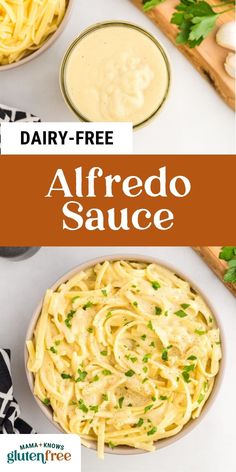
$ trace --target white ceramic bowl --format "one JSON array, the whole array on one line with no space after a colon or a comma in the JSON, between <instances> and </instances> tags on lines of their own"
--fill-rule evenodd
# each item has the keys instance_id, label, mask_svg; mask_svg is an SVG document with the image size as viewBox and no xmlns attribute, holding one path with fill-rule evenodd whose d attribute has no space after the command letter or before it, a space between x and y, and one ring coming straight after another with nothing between
<instances>
[{"instance_id":1,"label":"white ceramic bowl","mask_svg":"<svg viewBox=\"0 0 236 472\"><path fill-rule=\"evenodd\" d=\"M59 26L55 32L50 35L40 48L19 60L10 64L2 65L0 65L0 72L10 70L25 64L37 57L49 48L59 37L65 28L66 25L69 19L72 8L75 1L76 0L68 0L68 3L66 11L64 16Z\"/></svg>"},{"instance_id":2,"label":"white ceramic bowl","mask_svg":"<svg viewBox=\"0 0 236 472\"><path fill-rule=\"evenodd\" d=\"M212 308L207 298L207 294L198 288L190 279L170 265L164 264L155 258L146 256L129 254L122 254L119 255L96 258L80 265L68 272L55 282L51 288L52 290L56 290L62 283L70 279L77 273L85 270L93 266L106 260L111 261L121 260L136 261L150 263L155 263L167 268L184 280L188 281L193 289L202 296L211 310L221 333L222 355L222 359L220 363L220 370L216 377L213 389L200 415L197 419L191 420L187 423L179 433L174 436L156 441L156 450L172 444L183 437L190 432L193 428L199 424L209 410L215 399L221 384L223 376L225 360L225 346L223 332L221 324L215 312ZM106 445L105 450L106 453L122 455L127 455L145 453L145 451L125 446L117 446L116 448L112 449L107 446ZM38 305L33 315L28 328L26 336L26 340L32 339L35 327L41 312L43 300L43 298ZM38 398L34 396L35 400L42 411L50 422L62 432L65 433L58 423L53 420L53 413L51 407L43 404ZM25 365L26 373L31 392L34 395L33 391L34 387L34 377L32 373L28 371L27 367L28 357L28 352L25 345ZM88 446L92 449L96 449L96 441L91 441Z\"/></svg>"}]
</instances>

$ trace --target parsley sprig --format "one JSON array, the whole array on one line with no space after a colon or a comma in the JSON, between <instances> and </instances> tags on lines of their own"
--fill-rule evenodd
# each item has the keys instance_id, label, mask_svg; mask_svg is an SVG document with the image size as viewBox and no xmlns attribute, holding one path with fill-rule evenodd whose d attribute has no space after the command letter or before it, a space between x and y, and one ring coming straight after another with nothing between
<instances>
[{"instance_id":1,"label":"parsley sprig","mask_svg":"<svg viewBox=\"0 0 236 472\"><path fill-rule=\"evenodd\" d=\"M219 16L233 9L233 5L235 4L235 0L222 0L220 4L210 5L206 0L180 0L179 3L175 8L176 12L171 16L171 23L177 25L179 31L176 37L176 43L188 45L191 48L198 46L209 34L214 28L217 20ZM142 0L144 11L148 11L163 2L161 0ZM225 8L226 5L230 6Z\"/></svg>"},{"instance_id":2,"label":"parsley sprig","mask_svg":"<svg viewBox=\"0 0 236 472\"><path fill-rule=\"evenodd\" d=\"M232 247L233 246L225 246L227 247L222 247L221 251L219 255L219 258L226 261L228 264L228 268L225 273L224 278L225 282L236 283L236 246Z\"/></svg>"}]
</instances>

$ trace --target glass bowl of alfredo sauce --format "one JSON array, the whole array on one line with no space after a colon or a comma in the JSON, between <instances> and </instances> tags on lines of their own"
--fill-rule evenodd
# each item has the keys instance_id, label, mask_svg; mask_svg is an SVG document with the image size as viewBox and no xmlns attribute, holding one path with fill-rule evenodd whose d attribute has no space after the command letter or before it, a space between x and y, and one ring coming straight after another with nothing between
<instances>
[{"instance_id":1,"label":"glass bowl of alfredo sauce","mask_svg":"<svg viewBox=\"0 0 236 472\"><path fill-rule=\"evenodd\" d=\"M163 107L169 93L171 79L170 64L166 53L159 41L147 31L137 25L122 21L110 21L94 25L86 29L70 46L63 59L60 74L60 83L63 96L68 106L76 115L79 120L86 122L132 122L135 129L145 125L151 121Z\"/></svg>"}]
</instances>

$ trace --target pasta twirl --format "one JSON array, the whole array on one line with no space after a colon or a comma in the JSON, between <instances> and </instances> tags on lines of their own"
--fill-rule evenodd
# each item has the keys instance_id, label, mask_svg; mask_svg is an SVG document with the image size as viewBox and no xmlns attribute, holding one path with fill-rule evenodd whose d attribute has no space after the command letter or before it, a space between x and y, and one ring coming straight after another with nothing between
<instances>
[{"instance_id":1,"label":"pasta twirl","mask_svg":"<svg viewBox=\"0 0 236 472\"><path fill-rule=\"evenodd\" d=\"M23 57L40 48L45 41L52 33L56 31L62 20L65 14L67 4L67 0L0 0L0 65L10 64L19 60Z\"/></svg>"},{"instance_id":2,"label":"pasta twirl","mask_svg":"<svg viewBox=\"0 0 236 472\"><path fill-rule=\"evenodd\" d=\"M213 388L215 377L218 373L221 356L220 333L211 312L200 295L191 289L190 284L163 267L156 264L122 261L106 261L76 275L53 292L47 291L42 311L37 324L33 339L27 342L29 357L28 367L35 377L34 393L41 401L52 407L55 421L59 423L65 431L80 434L83 443L93 440L97 442L98 454L103 457L105 443L112 447L124 445L149 451L155 450L155 441L175 435L192 419L198 417Z\"/></svg>"}]
</instances>

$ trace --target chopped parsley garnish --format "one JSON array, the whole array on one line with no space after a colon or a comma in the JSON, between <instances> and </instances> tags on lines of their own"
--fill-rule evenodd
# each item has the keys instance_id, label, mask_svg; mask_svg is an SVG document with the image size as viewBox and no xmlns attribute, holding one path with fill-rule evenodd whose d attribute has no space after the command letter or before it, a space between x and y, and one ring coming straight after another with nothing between
<instances>
[{"instance_id":1,"label":"chopped parsley garnish","mask_svg":"<svg viewBox=\"0 0 236 472\"><path fill-rule=\"evenodd\" d=\"M232 283L236 283L236 246L225 246L227 247L222 247L221 251L219 255L219 258L224 260L227 262L228 266L224 276L224 281Z\"/></svg>"},{"instance_id":2,"label":"chopped parsley garnish","mask_svg":"<svg viewBox=\"0 0 236 472\"><path fill-rule=\"evenodd\" d=\"M124 356L133 363L137 362L138 358L137 360L137 357L133 357L129 355Z\"/></svg>"},{"instance_id":3,"label":"chopped parsley garnish","mask_svg":"<svg viewBox=\"0 0 236 472\"><path fill-rule=\"evenodd\" d=\"M154 281L152 283L152 288L155 290L157 290L162 286L158 283L160 282Z\"/></svg>"},{"instance_id":4,"label":"chopped parsley garnish","mask_svg":"<svg viewBox=\"0 0 236 472\"><path fill-rule=\"evenodd\" d=\"M97 382L99 380L99 376L97 375L95 375L92 380L93 382Z\"/></svg>"},{"instance_id":5,"label":"chopped parsley garnish","mask_svg":"<svg viewBox=\"0 0 236 472\"><path fill-rule=\"evenodd\" d=\"M147 363L151 356L151 354L145 354L142 360L144 363Z\"/></svg>"},{"instance_id":6,"label":"chopped parsley garnish","mask_svg":"<svg viewBox=\"0 0 236 472\"><path fill-rule=\"evenodd\" d=\"M55 343L56 346L60 345L61 340L60 342L60 340L56 340Z\"/></svg>"},{"instance_id":7,"label":"chopped parsley garnish","mask_svg":"<svg viewBox=\"0 0 236 472\"><path fill-rule=\"evenodd\" d=\"M138 303L139 302L135 301L132 303L134 307L138 307Z\"/></svg>"},{"instance_id":8,"label":"chopped parsley garnish","mask_svg":"<svg viewBox=\"0 0 236 472\"><path fill-rule=\"evenodd\" d=\"M131 369L129 370L126 372L125 371L125 376L130 377L131 377L136 373Z\"/></svg>"},{"instance_id":9,"label":"chopped parsley garnish","mask_svg":"<svg viewBox=\"0 0 236 472\"><path fill-rule=\"evenodd\" d=\"M164 316L167 317L168 315L168 310L167 310L164 312Z\"/></svg>"},{"instance_id":10,"label":"chopped parsley garnish","mask_svg":"<svg viewBox=\"0 0 236 472\"><path fill-rule=\"evenodd\" d=\"M83 310L85 310L86 312L87 308L91 308L94 304L90 301L87 302L87 303L83 305Z\"/></svg>"},{"instance_id":11,"label":"chopped parsley garnish","mask_svg":"<svg viewBox=\"0 0 236 472\"><path fill-rule=\"evenodd\" d=\"M142 384L143 384L148 381L148 378L147 377L142 380Z\"/></svg>"},{"instance_id":12,"label":"chopped parsley garnish","mask_svg":"<svg viewBox=\"0 0 236 472\"><path fill-rule=\"evenodd\" d=\"M86 330L90 333L93 333L93 329L94 328L90 327Z\"/></svg>"},{"instance_id":13,"label":"chopped parsley garnish","mask_svg":"<svg viewBox=\"0 0 236 472\"><path fill-rule=\"evenodd\" d=\"M141 336L141 339L144 340L146 339L147 335L145 335L145 334Z\"/></svg>"},{"instance_id":14,"label":"chopped parsley garnish","mask_svg":"<svg viewBox=\"0 0 236 472\"><path fill-rule=\"evenodd\" d=\"M205 333L206 335L206 331L198 329L194 329L196 330L194 332L200 336L204 335Z\"/></svg>"},{"instance_id":15,"label":"chopped parsley garnish","mask_svg":"<svg viewBox=\"0 0 236 472\"><path fill-rule=\"evenodd\" d=\"M61 375L62 379L73 379L73 378L70 374L62 373Z\"/></svg>"},{"instance_id":16,"label":"chopped parsley garnish","mask_svg":"<svg viewBox=\"0 0 236 472\"><path fill-rule=\"evenodd\" d=\"M182 374L182 376L184 380L186 383L190 383L190 376L188 372L187 371L183 371Z\"/></svg>"},{"instance_id":17,"label":"chopped parsley garnish","mask_svg":"<svg viewBox=\"0 0 236 472\"><path fill-rule=\"evenodd\" d=\"M109 448L113 449L114 448L116 447L116 444L111 442L111 440L108 444Z\"/></svg>"},{"instance_id":18,"label":"chopped parsley garnish","mask_svg":"<svg viewBox=\"0 0 236 472\"><path fill-rule=\"evenodd\" d=\"M98 405L94 405L96 406L90 406L89 408L90 410L95 412L96 414L98 411L98 407L99 409Z\"/></svg>"},{"instance_id":19,"label":"chopped parsley garnish","mask_svg":"<svg viewBox=\"0 0 236 472\"><path fill-rule=\"evenodd\" d=\"M103 289L101 291L105 298L106 297L108 296L107 290Z\"/></svg>"},{"instance_id":20,"label":"chopped parsley garnish","mask_svg":"<svg viewBox=\"0 0 236 472\"><path fill-rule=\"evenodd\" d=\"M134 426L139 427L141 427L143 425L144 421L144 419L143 418L139 418L139 420L137 424Z\"/></svg>"},{"instance_id":21,"label":"chopped parsley garnish","mask_svg":"<svg viewBox=\"0 0 236 472\"><path fill-rule=\"evenodd\" d=\"M180 305L182 307L180 308L186 309L190 307L190 304L189 304L184 303Z\"/></svg>"},{"instance_id":22,"label":"chopped parsley garnish","mask_svg":"<svg viewBox=\"0 0 236 472\"><path fill-rule=\"evenodd\" d=\"M49 404L50 406L50 399L49 398L45 398L43 401L44 404L48 406Z\"/></svg>"},{"instance_id":23,"label":"chopped parsley garnish","mask_svg":"<svg viewBox=\"0 0 236 472\"><path fill-rule=\"evenodd\" d=\"M71 321L73 318L76 312L75 310L71 310L67 315L66 320L65 318L65 323L67 327L67 328L71 328L72 326Z\"/></svg>"},{"instance_id":24,"label":"chopped parsley garnish","mask_svg":"<svg viewBox=\"0 0 236 472\"><path fill-rule=\"evenodd\" d=\"M168 397L166 396L161 395L159 398L160 398L160 400L164 401L168 399Z\"/></svg>"},{"instance_id":25,"label":"chopped parsley garnish","mask_svg":"<svg viewBox=\"0 0 236 472\"><path fill-rule=\"evenodd\" d=\"M154 401L156 401L156 397L154 395L152 398L152 401L156 402Z\"/></svg>"},{"instance_id":26,"label":"chopped parsley garnish","mask_svg":"<svg viewBox=\"0 0 236 472\"><path fill-rule=\"evenodd\" d=\"M155 434L157 432L157 428L155 427L152 428L152 429L147 432L148 437L149 436Z\"/></svg>"},{"instance_id":27,"label":"chopped parsley garnish","mask_svg":"<svg viewBox=\"0 0 236 472\"><path fill-rule=\"evenodd\" d=\"M147 326L150 330L154 331L153 326L151 320L150 320L147 325Z\"/></svg>"},{"instance_id":28,"label":"chopped parsley garnish","mask_svg":"<svg viewBox=\"0 0 236 472\"><path fill-rule=\"evenodd\" d=\"M159 316L160 315L162 314L162 309L161 308L156 306L155 309L155 315Z\"/></svg>"},{"instance_id":29,"label":"chopped parsley garnish","mask_svg":"<svg viewBox=\"0 0 236 472\"><path fill-rule=\"evenodd\" d=\"M112 316L112 312L110 311L109 311L106 316L106 319L110 318Z\"/></svg>"},{"instance_id":30,"label":"chopped parsley garnish","mask_svg":"<svg viewBox=\"0 0 236 472\"><path fill-rule=\"evenodd\" d=\"M149 344L151 345L149 346L154 348L155 347L155 343L153 342L152 342Z\"/></svg>"},{"instance_id":31,"label":"chopped parsley garnish","mask_svg":"<svg viewBox=\"0 0 236 472\"><path fill-rule=\"evenodd\" d=\"M78 368L79 377L74 381L77 383L81 381L84 381L87 376L87 372L86 371L82 371L79 369Z\"/></svg>"},{"instance_id":32,"label":"chopped parsley garnish","mask_svg":"<svg viewBox=\"0 0 236 472\"><path fill-rule=\"evenodd\" d=\"M146 366L144 367L143 368L144 373L147 373L148 369Z\"/></svg>"},{"instance_id":33,"label":"chopped parsley garnish","mask_svg":"<svg viewBox=\"0 0 236 472\"><path fill-rule=\"evenodd\" d=\"M78 406L80 410L81 410L85 413L89 412L88 411L88 407L87 407L82 399L81 398L78 402Z\"/></svg>"},{"instance_id":34,"label":"chopped parsley garnish","mask_svg":"<svg viewBox=\"0 0 236 472\"><path fill-rule=\"evenodd\" d=\"M194 370L195 366L194 364L190 364L192 365L185 366L184 369L185 372L190 372Z\"/></svg>"},{"instance_id":35,"label":"chopped parsley garnish","mask_svg":"<svg viewBox=\"0 0 236 472\"><path fill-rule=\"evenodd\" d=\"M79 297L80 299L80 296L77 296L73 297L71 301L72 301L72 305Z\"/></svg>"},{"instance_id":36,"label":"chopped parsley garnish","mask_svg":"<svg viewBox=\"0 0 236 472\"><path fill-rule=\"evenodd\" d=\"M112 372L110 370L106 369L105 368L102 372L103 375L106 376L112 375Z\"/></svg>"},{"instance_id":37,"label":"chopped parsley garnish","mask_svg":"<svg viewBox=\"0 0 236 472\"><path fill-rule=\"evenodd\" d=\"M179 310L173 314L175 314L175 315L181 318L183 318L187 316L188 316L187 313L186 314L183 310Z\"/></svg>"},{"instance_id":38,"label":"chopped parsley garnish","mask_svg":"<svg viewBox=\"0 0 236 472\"><path fill-rule=\"evenodd\" d=\"M108 352L107 354L107 350L104 350L99 353L103 356L107 356Z\"/></svg>"},{"instance_id":39,"label":"chopped parsley garnish","mask_svg":"<svg viewBox=\"0 0 236 472\"><path fill-rule=\"evenodd\" d=\"M144 408L144 413L145 413L150 410L151 410L151 409L153 406L153 404L151 404L147 406Z\"/></svg>"},{"instance_id":40,"label":"chopped parsley garnish","mask_svg":"<svg viewBox=\"0 0 236 472\"><path fill-rule=\"evenodd\" d=\"M102 398L104 401L108 401L108 395L107 394L103 394L102 397Z\"/></svg>"},{"instance_id":41,"label":"chopped parsley garnish","mask_svg":"<svg viewBox=\"0 0 236 472\"><path fill-rule=\"evenodd\" d=\"M124 401L124 397L120 397L118 401L119 407L119 408L123 408L122 407Z\"/></svg>"},{"instance_id":42,"label":"chopped parsley garnish","mask_svg":"<svg viewBox=\"0 0 236 472\"><path fill-rule=\"evenodd\" d=\"M163 361L168 361L168 350L166 349L165 348L162 352L162 356L161 357Z\"/></svg>"},{"instance_id":43,"label":"chopped parsley garnish","mask_svg":"<svg viewBox=\"0 0 236 472\"><path fill-rule=\"evenodd\" d=\"M57 351L54 346L51 346L50 349L51 352L55 354L57 354Z\"/></svg>"},{"instance_id":44,"label":"chopped parsley garnish","mask_svg":"<svg viewBox=\"0 0 236 472\"><path fill-rule=\"evenodd\" d=\"M199 396L197 401L199 405L204 399L205 397L205 395L201 393Z\"/></svg>"},{"instance_id":45,"label":"chopped parsley garnish","mask_svg":"<svg viewBox=\"0 0 236 472\"><path fill-rule=\"evenodd\" d=\"M197 360L197 357L193 355L192 355L188 357L187 360Z\"/></svg>"}]
</instances>

